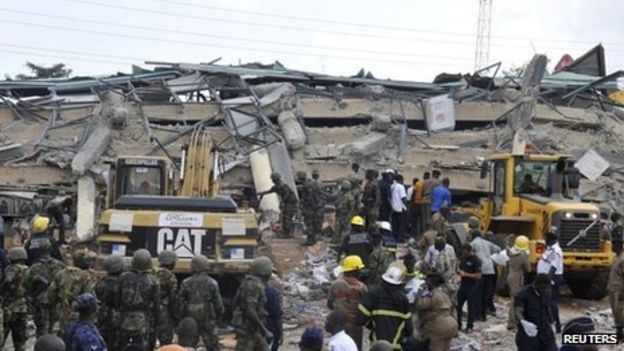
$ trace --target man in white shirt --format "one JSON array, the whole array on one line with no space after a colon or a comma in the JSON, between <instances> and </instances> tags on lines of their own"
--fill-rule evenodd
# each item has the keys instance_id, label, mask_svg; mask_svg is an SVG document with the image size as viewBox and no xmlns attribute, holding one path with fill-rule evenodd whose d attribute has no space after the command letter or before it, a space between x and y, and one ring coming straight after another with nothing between
<instances>
[{"instance_id":1,"label":"man in white shirt","mask_svg":"<svg viewBox=\"0 0 624 351\"><path fill-rule=\"evenodd\" d=\"M406 229L407 197L405 187L403 184L403 176L399 174L396 177L394 182L391 187L391 199L392 215L391 217L393 232L397 241L404 242Z\"/></svg>"},{"instance_id":2,"label":"man in white shirt","mask_svg":"<svg viewBox=\"0 0 624 351\"><path fill-rule=\"evenodd\" d=\"M358 351L358 348L352 338L344 331L347 323L347 316L342 310L333 310L328 316L325 325L325 330L331 334L328 343L328 351Z\"/></svg>"},{"instance_id":3,"label":"man in white shirt","mask_svg":"<svg viewBox=\"0 0 624 351\"><path fill-rule=\"evenodd\" d=\"M497 277L492 259L492 255L500 252L501 248L493 243L483 238L480 229L480 220L476 217L470 217L468 221L470 229L470 235L472 239L470 245L481 262L481 278L479 282L479 294L482 298L478 301L477 308L477 320L485 321L487 314L495 315L496 311L494 304L494 299L496 288L496 281Z\"/></svg>"},{"instance_id":4,"label":"man in white shirt","mask_svg":"<svg viewBox=\"0 0 624 351\"><path fill-rule=\"evenodd\" d=\"M559 315L559 290L560 286L563 282L563 252L558 242L558 238L557 234L553 232L549 232L545 238L547 248L538 262L537 267L537 274L546 274L550 277L552 284L553 310L553 314L555 321L555 326L558 334L561 330L561 325Z\"/></svg>"}]
</instances>

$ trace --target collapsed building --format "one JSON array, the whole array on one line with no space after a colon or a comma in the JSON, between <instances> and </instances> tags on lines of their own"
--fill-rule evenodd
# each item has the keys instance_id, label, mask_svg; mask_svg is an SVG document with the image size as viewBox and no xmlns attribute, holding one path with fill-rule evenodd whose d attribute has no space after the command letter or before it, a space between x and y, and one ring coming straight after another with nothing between
<instances>
[{"instance_id":1,"label":"collapsed building","mask_svg":"<svg viewBox=\"0 0 624 351\"><path fill-rule=\"evenodd\" d=\"M614 211L623 212L624 162L620 152L624 146L624 98L617 81L624 71L606 74L602 46L597 46L584 56L545 75L546 57L537 55L519 76L497 75L500 63L469 75L442 74L430 83L378 79L362 70L356 76L340 77L286 69L282 64L227 66L212 64L156 63L153 71L133 66L133 73L99 77L0 82L0 215L11 221L13 230L28 226L22 221L39 212L55 213L63 207L76 209L67 214L79 238L89 238L98 214L104 207L108 167L119 156L161 156L179 160L185 138L198 127L207 127L218 146L221 190L237 199L267 188L266 172L254 172L254 164L267 163L293 187L295 171L320 170L321 179L329 183L348 176L349 163L358 162L363 169L395 168L408 180L436 167L451 180L451 190L459 197L471 200L488 191L489 181L480 177L480 162L491 153L511 150L515 135L521 135L537 152L567 154L602 164L600 172L585 172L580 193L582 199L605 204ZM275 200L267 199L260 207L275 210Z\"/></svg>"}]
</instances>

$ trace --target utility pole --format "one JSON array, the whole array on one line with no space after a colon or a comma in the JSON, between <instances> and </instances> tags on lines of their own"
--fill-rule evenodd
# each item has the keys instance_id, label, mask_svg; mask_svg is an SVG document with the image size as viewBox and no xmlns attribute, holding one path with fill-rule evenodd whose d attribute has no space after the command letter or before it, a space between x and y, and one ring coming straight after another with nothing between
<instances>
[{"instance_id":1,"label":"utility pole","mask_svg":"<svg viewBox=\"0 0 624 351\"><path fill-rule=\"evenodd\" d=\"M481 68L486 67L489 63L490 33L492 0L479 0L479 11L477 33L474 67L475 71Z\"/></svg>"}]
</instances>

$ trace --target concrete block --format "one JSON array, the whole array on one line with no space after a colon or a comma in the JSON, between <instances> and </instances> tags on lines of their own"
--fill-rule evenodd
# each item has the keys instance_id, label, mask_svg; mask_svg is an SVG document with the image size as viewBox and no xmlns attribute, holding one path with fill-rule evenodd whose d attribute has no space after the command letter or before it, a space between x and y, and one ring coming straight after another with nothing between
<instances>
[{"instance_id":1,"label":"concrete block","mask_svg":"<svg viewBox=\"0 0 624 351\"><path fill-rule=\"evenodd\" d=\"M71 164L72 172L77 175L82 175L99 159L110 143L112 136L112 132L110 126L101 118L95 123L97 123L93 131L74 157Z\"/></svg>"},{"instance_id":2,"label":"concrete block","mask_svg":"<svg viewBox=\"0 0 624 351\"><path fill-rule=\"evenodd\" d=\"M283 136L286 142L291 150L296 150L304 147L306 140L306 136L304 131L293 112L289 111L284 111L279 114L278 118L278 122Z\"/></svg>"},{"instance_id":3,"label":"concrete block","mask_svg":"<svg viewBox=\"0 0 624 351\"><path fill-rule=\"evenodd\" d=\"M364 157L372 155L378 153L385 145L387 141L387 135L382 133L372 132L365 136L352 142L349 146L351 153L355 156Z\"/></svg>"}]
</instances>

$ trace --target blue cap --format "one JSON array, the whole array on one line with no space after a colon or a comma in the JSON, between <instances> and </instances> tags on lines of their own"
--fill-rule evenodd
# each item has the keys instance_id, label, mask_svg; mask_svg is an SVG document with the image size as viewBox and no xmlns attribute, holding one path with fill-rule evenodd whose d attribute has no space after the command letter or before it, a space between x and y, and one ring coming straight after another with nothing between
<instances>
[{"instance_id":1,"label":"blue cap","mask_svg":"<svg viewBox=\"0 0 624 351\"><path fill-rule=\"evenodd\" d=\"M314 349L321 350L323 345L323 338L324 332L320 327L316 326L308 326L305 330L301 337L299 345L301 347L305 347L309 349Z\"/></svg>"},{"instance_id":2,"label":"blue cap","mask_svg":"<svg viewBox=\"0 0 624 351\"><path fill-rule=\"evenodd\" d=\"M98 301L96 297L91 293L84 293L79 296L76 301L74 305L76 310L84 310L95 309L98 303Z\"/></svg>"}]
</instances>

